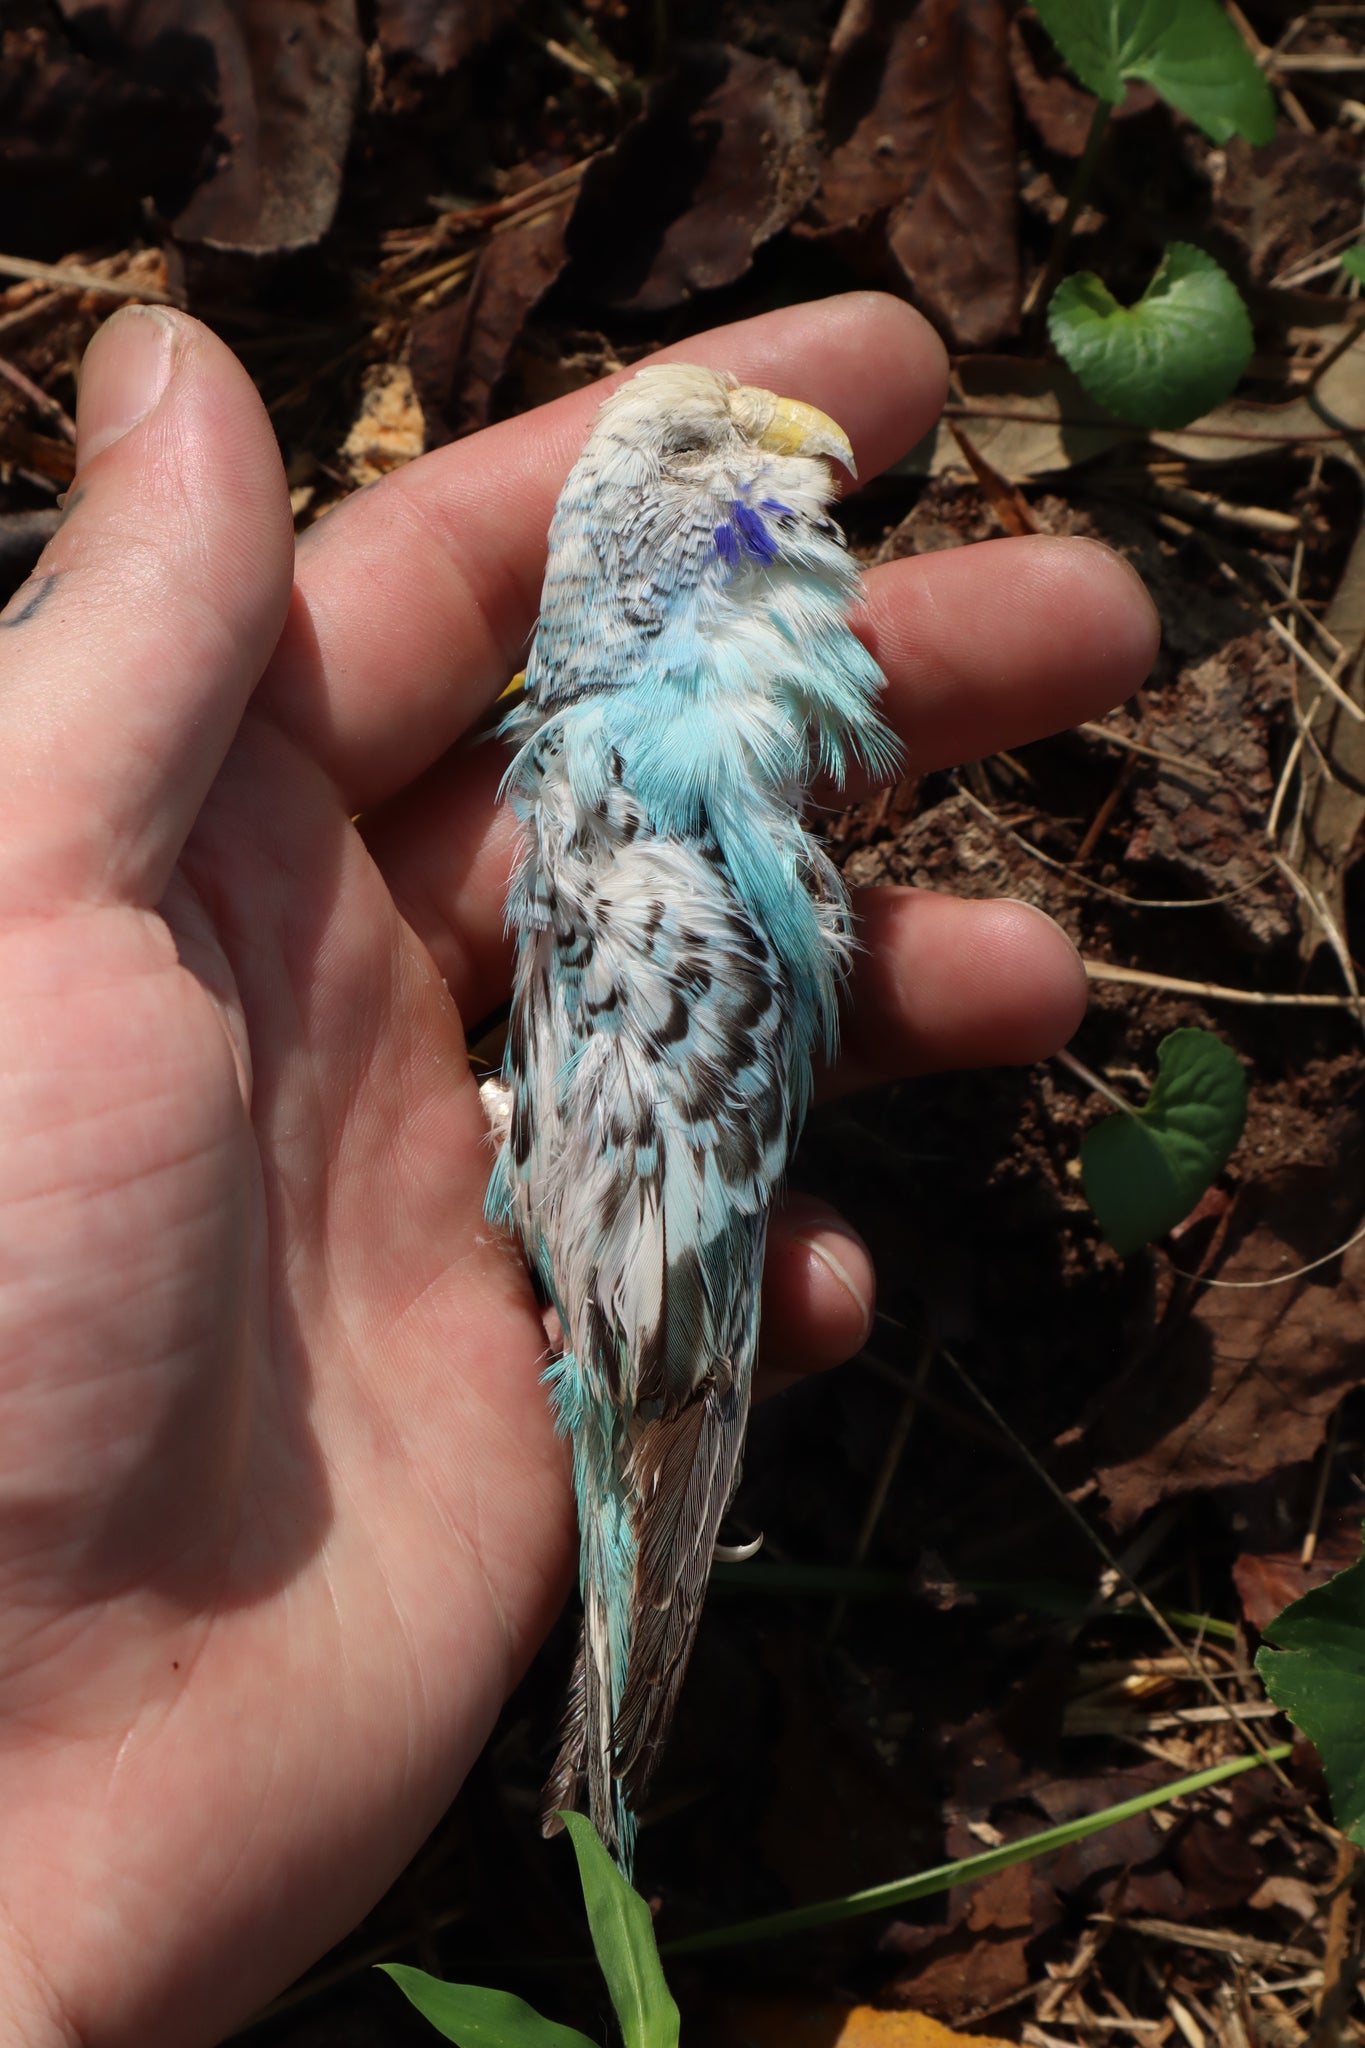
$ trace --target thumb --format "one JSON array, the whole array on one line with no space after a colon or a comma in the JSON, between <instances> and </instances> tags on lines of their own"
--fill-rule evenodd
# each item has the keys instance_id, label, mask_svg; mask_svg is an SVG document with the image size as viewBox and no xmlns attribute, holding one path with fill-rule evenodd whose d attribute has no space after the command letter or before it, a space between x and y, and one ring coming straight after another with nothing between
<instances>
[{"instance_id":1,"label":"thumb","mask_svg":"<svg viewBox=\"0 0 1365 2048\"><path fill-rule=\"evenodd\" d=\"M82 367L78 412L78 469L62 527L0 617L0 839L7 851L0 882L0 917L116 900L155 904L283 625L292 577L292 525L282 465L268 418L246 373L225 345L191 317L160 308L127 307L96 333Z\"/></svg>"}]
</instances>

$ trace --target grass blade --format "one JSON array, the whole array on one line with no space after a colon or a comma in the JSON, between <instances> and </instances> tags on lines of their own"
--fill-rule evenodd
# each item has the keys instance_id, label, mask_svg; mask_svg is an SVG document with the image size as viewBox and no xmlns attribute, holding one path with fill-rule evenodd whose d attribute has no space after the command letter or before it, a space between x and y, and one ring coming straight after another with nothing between
<instances>
[{"instance_id":1,"label":"grass blade","mask_svg":"<svg viewBox=\"0 0 1365 2048\"><path fill-rule=\"evenodd\" d=\"M1291 1745L1283 1744L1256 1755L1238 1757L1141 1794L1094 1814L1032 1834L1018 1841L916 1875L812 1905L754 1919L662 1945L664 1956L696 1954L759 1940L777 1938L872 1913L984 1878L1014 1865L1053 1852L1136 1815L1237 1776L1268 1761L1278 1762L1291 1755Z\"/></svg>"},{"instance_id":2,"label":"grass blade","mask_svg":"<svg viewBox=\"0 0 1365 2048\"><path fill-rule=\"evenodd\" d=\"M589 1820L581 1814L567 1811L561 1815L575 1851L594 1948L615 2008L626 2048L677 2048L680 2024L678 2010L664 1979L648 1904L621 1875Z\"/></svg>"}]
</instances>

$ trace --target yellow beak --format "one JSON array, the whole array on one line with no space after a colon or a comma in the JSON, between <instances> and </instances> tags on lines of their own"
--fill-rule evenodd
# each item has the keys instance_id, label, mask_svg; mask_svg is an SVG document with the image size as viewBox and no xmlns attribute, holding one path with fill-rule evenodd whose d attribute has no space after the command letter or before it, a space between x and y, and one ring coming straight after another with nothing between
<instances>
[{"instance_id":1,"label":"yellow beak","mask_svg":"<svg viewBox=\"0 0 1365 2048\"><path fill-rule=\"evenodd\" d=\"M732 395L732 407L738 421L760 448L780 454L830 457L838 460L855 478L857 471L849 438L833 419L810 404L777 396L758 387L739 386Z\"/></svg>"}]
</instances>

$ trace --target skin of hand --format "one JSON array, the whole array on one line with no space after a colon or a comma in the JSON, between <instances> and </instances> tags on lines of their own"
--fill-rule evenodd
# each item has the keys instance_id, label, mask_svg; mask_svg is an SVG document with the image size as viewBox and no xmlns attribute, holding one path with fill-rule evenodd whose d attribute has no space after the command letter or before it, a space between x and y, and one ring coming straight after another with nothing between
<instances>
[{"instance_id":1,"label":"skin of hand","mask_svg":"<svg viewBox=\"0 0 1365 2048\"><path fill-rule=\"evenodd\" d=\"M355 1921L391 1880L452 1796L565 1595L574 1551L569 1482L539 1383L546 1337L519 1259L481 1220L489 1143L462 1033L506 999L510 966L501 913L513 828L496 806L499 750L458 744L525 657L553 502L601 394L584 391L408 466L330 513L294 552L286 483L265 411L230 351L187 316L130 307L99 331L81 376L78 474L62 528L0 618L0 1806L0 1968L9 2025L28 2048L189 2048L218 2040ZM955 762L1093 717L1138 685L1157 646L1152 607L1128 567L1094 543L1042 538L993 542L874 570L860 627L889 677L888 714L917 767ZM845 1055L826 1092L906 1071L1043 1057L1072 1033L1085 1007L1084 972L1064 935L1030 907L888 890L866 896ZM898 301L863 293L748 321L672 351L822 407L848 429L865 477L908 450L943 402L945 359L929 328ZM768 1350L789 1372L846 1357L866 1335L873 1283L865 1248L829 1211L803 1198L775 1229L765 1293Z\"/></svg>"}]
</instances>

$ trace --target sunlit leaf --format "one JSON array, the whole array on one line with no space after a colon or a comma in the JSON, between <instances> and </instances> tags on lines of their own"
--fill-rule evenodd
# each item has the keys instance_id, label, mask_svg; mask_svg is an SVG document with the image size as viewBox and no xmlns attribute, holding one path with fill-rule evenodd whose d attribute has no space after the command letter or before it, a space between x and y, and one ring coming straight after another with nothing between
<instances>
[{"instance_id":1,"label":"sunlit leaf","mask_svg":"<svg viewBox=\"0 0 1365 2048\"><path fill-rule=\"evenodd\" d=\"M398 1964L379 1966L442 2036L462 2048L595 2048L595 2044L577 2030L548 2021L525 2002L507 1992L479 1986L446 1983L414 1967Z\"/></svg>"},{"instance_id":2,"label":"sunlit leaf","mask_svg":"<svg viewBox=\"0 0 1365 2048\"><path fill-rule=\"evenodd\" d=\"M1114 1249L1125 1256L1167 1231L1189 1214L1230 1157L1245 1124L1247 1096L1244 1070L1231 1049L1211 1033L1186 1028L1167 1035L1158 1047L1159 1076L1147 1104L1140 1110L1107 1118L1087 1132L1080 1149L1084 1192Z\"/></svg>"},{"instance_id":3,"label":"sunlit leaf","mask_svg":"<svg viewBox=\"0 0 1365 2048\"><path fill-rule=\"evenodd\" d=\"M1255 1663L1271 1698L1311 1740L1320 1753L1338 1827L1360 1846L1365 1848L1365 1562L1364 1558L1286 1607L1263 1631L1268 1642L1279 1647L1260 1649Z\"/></svg>"},{"instance_id":4,"label":"sunlit leaf","mask_svg":"<svg viewBox=\"0 0 1365 2048\"><path fill-rule=\"evenodd\" d=\"M590 1822L582 1814L564 1812L563 1819L574 1848L595 1951L609 1990L627 2048L678 2048L679 2012L664 1978L648 1904L621 1875Z\"/></svg>"},{"instance_id":5,"label":"sunlit leaf","mask_svg":"<svg viewBox=\"0 0 1365 2048\"><path fill-rule=\"evenodd\" d=\"M1204 415L1231 393L1251 360L1253 340L1248 312L1232 280L1211 257L1188 243L1172 243L1142 297L1132 307L1121 306L1098 276L1086 271L1064 279L1049 302L1048 329L1054 346L1091 396L1121 418L1149 428L1176 429Z\"/></svg>"},{"instance_id":6,"label":"sunlit leaf","mask_svg":"<svg viewBox=\"0 0 1365 2048\"><path fill-rule=\"evenodd\" d=\"M1036 11L1063 57L1088 89L1112 104L1121 103L1127 79L1143 81L1220 145L1236 133L1254 144L1273 140L1276 124L1274 101L1267 83L1240 34L1216 0L1035 0Z\"/></svg>"}]
</instances>

